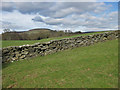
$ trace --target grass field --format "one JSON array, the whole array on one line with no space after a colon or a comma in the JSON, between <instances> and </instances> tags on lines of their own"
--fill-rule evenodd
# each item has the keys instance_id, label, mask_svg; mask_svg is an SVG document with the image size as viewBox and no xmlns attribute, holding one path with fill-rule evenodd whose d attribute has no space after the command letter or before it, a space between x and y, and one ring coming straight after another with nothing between
<instances>
[{"instance_id":1,"label":"grass field","mask_svg":"<svg viewBox=\"0 0 120 90\"><path fill-rule=\"evenodd\" d=\"M61 51L53 54L41 57L40 56L26 60L17 61L12 63L7 64L3 64L2 73L2 80L3 88L11 88L9 87L16 88L113 88L118 87L118 40L113 40L111 41L107 41L103 43L100 43L86 47L81 47L70 50Z\"/></svg>"},{"instance_id":2,"label":"grass field","mask_svg":"<svg viewBox=\"0 0 120 90\"><path fill-rule=\"evenodd\" d=\"M2 43L2 47L15 46L17 46L29 44L33 44L39 42L47 42L51 40L57 40L65 38L69 38L81 36L90 35L100 33L104 33L102 32L96 32L92 33L81 34L70 36L59 37L55 37L46 39L36 40L3 40Z\"/></svg>"}]
</instances>

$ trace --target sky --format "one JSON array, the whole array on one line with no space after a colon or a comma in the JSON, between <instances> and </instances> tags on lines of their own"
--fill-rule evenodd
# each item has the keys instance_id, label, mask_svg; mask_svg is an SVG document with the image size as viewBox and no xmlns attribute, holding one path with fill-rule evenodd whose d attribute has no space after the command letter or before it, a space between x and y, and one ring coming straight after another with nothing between
<instances>
[{"instance_id":1,"label":"sky","mask_svg":"<svg viewBox=\"0 0 120 90\"><path fill-rule=\"evenodd\" d=\"M2 7L1 11L0 9L0 14L2 14L2 18L0 18L0 24L2 24L2 26L0 29L0 33L2 33L2 30L6 28L17 31L25 31L36 28L48 28L54 30L70 30L74 32L77 31L83 31L81 32L89 31L94 31L113 30L117 30L118 28L118 2L2 2L2 4L0 7Z\"/></svg>"}]
</instances>

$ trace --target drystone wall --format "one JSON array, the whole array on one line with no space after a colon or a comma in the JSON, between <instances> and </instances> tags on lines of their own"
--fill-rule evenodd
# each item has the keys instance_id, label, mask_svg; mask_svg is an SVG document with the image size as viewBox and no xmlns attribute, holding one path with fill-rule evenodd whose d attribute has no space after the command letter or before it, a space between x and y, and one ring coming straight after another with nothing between
<instances>
[{"instance_id":1,"label":"drystone wall","mask_svg":"<svg viewBox=\"0 0 120 90\"><path fill-rule=\"evenodd\" d=\"M44 43L38 43L31 45L29 45L15 46L4 48L2 50L2 61L3 63L7 62L11 62L19 60L28 58L33 57L39 55L43 56L49 54L57 52L62 50L75 48L76 47L84 46L88 46L98 42L102 42L108 40L117 39L118 37L118 31L112 31L114 32L109 32L98 34L91 35L85 36L76 37L72 38L68 38L59 40L56 40Z\"/></svg>"}]
</instances>

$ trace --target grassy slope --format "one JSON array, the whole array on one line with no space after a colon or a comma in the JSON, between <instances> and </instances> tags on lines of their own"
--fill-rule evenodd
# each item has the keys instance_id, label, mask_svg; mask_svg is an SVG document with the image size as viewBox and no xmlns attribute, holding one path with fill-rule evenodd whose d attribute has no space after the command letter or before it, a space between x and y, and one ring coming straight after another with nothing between
<instances>
[{"instance_id":1,"label":"grassy slope","mask_svg":"<svg viewBox=\"0 0 120 90\"><path fill-rule=\"evenodd\" d=\"M2 41L2 47L15 46L17 46L29 44L33 44L39 42L47 42L51 40L56 40L66 38L78 37L79 36L90 35L99 33L103 33L101 32L95 32L93 33L89 33L76 35L71 36L57 37L45 39L37 40L6 40Z\"/></svg>"},{"instance_id":2,"label":"grassy slope","mask_svg":"<svg viewBox=\"0 0 120 90\"><path fill-rule=\"evenodd\" d=\"M43 33L50 32L50 30L42 29L36 29L29 31L25 32L26 34L30 34L42 32Z\"/></svg>"},{"instance_id":3,"label":"grassy slope","mask_svg":"<svg viewBox=\"0 0 120 90\"><path fill-rule=\"evenodd\" d=\"M58 87L71 88L77 87L80 88L110 88L117 87L118 81L118 40L111 40L113 41L108 41L103 43L99 43L91 46L85 47L81 47L70 50L67 50L53 54L41 57L40 56L27 60L15 62L12 63L7 65L8 64L3 64L3 70L2 74L3 84L3 88L8 87L18 87L23 88L21 87L27 88L44 87L49 87L60 88Z\"/></svg>"}]
</instances>

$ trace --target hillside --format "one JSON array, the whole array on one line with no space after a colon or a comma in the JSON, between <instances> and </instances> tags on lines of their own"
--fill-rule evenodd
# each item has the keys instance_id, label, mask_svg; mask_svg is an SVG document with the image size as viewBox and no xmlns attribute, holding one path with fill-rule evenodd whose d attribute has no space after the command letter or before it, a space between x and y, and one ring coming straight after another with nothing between
<instances>
[{"instance_id":1,"label":"hillside","mask_svg":"<svg viewBox=\"0 0 120 90\"><path fill-rule=\"evenodd\" d=\"M113 41L109 41L102 43L100 43L86 47L79 47L71 50L67 50L59 52L49 55L41 57L42 56L40 56L26 60L15 62L8 64L3 64L2 73L2 87L5 88L117 88L118 86L118 40L111 40Z\"/></svg>"},{"instance_id":2,"label":"hillside","mask_svg":"<svg viewBox=\"0 0 120 90\"><path fill-rule=\"evenodd\" d=\"M110 39L110 41L102 42L97 42L96 44L92 44L91 46L82 47L78 47L71 49L70 48L66 50L60 51L55 53L51 53L50 55L43 56L39 56L28 58L25 61L24 58L23 58L17 61L9 63L3 63L2 72L2 76L3 80L2 84L3 88L53 88L101 88L116 88L118 84L118 63L117 65L118 59L118 40L112 40ZM82 34L80 35L86 35L83 37L88 37L91 41L90 37L93 34L98 38L99 35L103 38L101 35L105 35L105 37L109 37L107 35L100 32L96 32L96 33L100 33L102 34L100 35L94 33L90 33ZM9 51L11 52L15 52L15 48ZM24 52L25 51L20 49L16 49ZM35 50L37 51L36 44L35 46ZM111 38L113 38L114 34L109 34L113 36ZM68 45L68 41L65 41L67 44ZM97 40L95 38L95 36L93 40ZM11 56L14 54L8 54ZM38 40L32 40L35 41L40 41ZM85 36L89 34L90 36ZM16 44L13 41L14 45ZM75 37L77 36L73 36L71 37ZM42 47L42 49L40 51L44 49ZM73 41L70 37L69 38ZM10 40L8 43L11 42ZM15 57L16 55L12 56ZM17 53L19 53L18 50ZM89 43L88 39L87 40ZM19 39L18 42L20 41ZM30 40L25 40L28 41ZM45 47L44 50L45 52Z\"/></svg>"},{"instance_id":3,"label":"hillside","mask_svg":"<svg viewBox=\"0 0 120 90\"><path fill-rule=\"evenodd\" d=\"M74 33L70 34L72 33L66 33L62 31L50 30L51 29L39 28L35 28L37 29L32 29L27 31L19 32L7 32L2 34L2 39L5 40L38 40L47 38L56 37L65 36L69 36L73 34L76 34Z\"/></svg>"},{"instance_id":4,"label":"hillside","mask_svg":"<svg viewBox=\"0 0 120 90\"><path fill-rule=\"evenodd\" d=\"M14 46L18 46L23 45L30 44L30 45L35 43L42 42L47 42L53 40L57 40L66 38L70 38L82 36L91 35L95 34L104 33L102 32L90 32L88 33L74 34L75 35L65 36L55 37L47 38L39 40L3 40L2 43L2 47ZM31 31L29 32L35 32L33 31L35 30ZM103 31L105 32L107 31ZM36 32L37 32L37 31L36 30ZM26 33L27 33L27 32L26 31Z\"/></svg>"}]
</instances>

